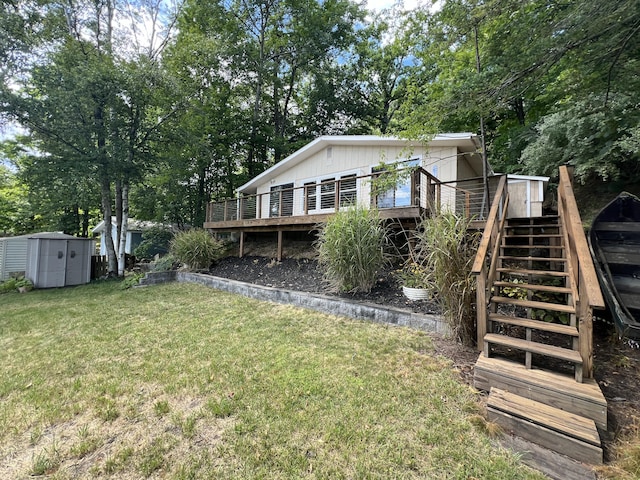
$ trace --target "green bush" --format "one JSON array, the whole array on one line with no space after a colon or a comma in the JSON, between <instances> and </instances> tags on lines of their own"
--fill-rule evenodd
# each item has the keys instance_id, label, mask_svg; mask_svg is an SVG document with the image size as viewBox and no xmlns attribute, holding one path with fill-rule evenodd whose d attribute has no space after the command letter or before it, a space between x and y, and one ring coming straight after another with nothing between
<instances>
[{"instance_id":1,"label":"green bush","mask_svg":"<svg viewBox=\"0 0 640 480\"><path fill-rule=\"evenodd\" d=\"M369 292L376 283L377 274L387 260L384 249L386 238L386 229L379 217L377 209L369 209L359 206L354 206L339 211L321 228L316 245L319 255L319 262L325 270L324 276L331 290L342 292Z\"/></svg>"},{"instance_id":2,"label":"green bush","mask_svg":"<svg viewBox=\"0 0 640 480\"><path fill-rule=\"evenodd\" d=\"M152 263L151 267L151 271L156 272L161 272L174 270L178 267L180 262L171 254L168 254L161 257L157 260Z\"/></svg>"},{"instance_id":3,"label":"green bush","mask_svg":"<svg viewBox=\"0 0 640 480\"><path fill-rule=\"evenodd\" d=\"M170 252L179 262L184 263L190 270L200 270L209 268L211 264L223 256L225 251L225 247L223 242L216 240L208 231L201 229L192 229L192 230L181 232L175 235L170 244Z\"/></svg>"},{"instance_id":4,"label":"green bush","mask_svg":"<svg viewBox=\"0 0 640 480\"><path fill-rule=\"evenodd\" d=\"M156 226L145 230L142 234L142 242L135 248L134 253L135 257L139 259L151 260L157 255L165 255L169 250L169 246L174 234L168 227Z\"/></svg>"},{"instance_id":5,"label":"green bush","mask_svg":"<svg viewBox=\"0 0 640 480\"><path fill-rule=\"evenodd\" d=\"M471 345L475 339L475 279L470 273L472 268L480 236L479 232L469 231L469 219L457 216L450 212L445 212L433 218L424 219L416 233L416 255L427 272L427 281L441 307L455 339L467 345Z\"/></svg>"},{"instance_id":6,"label":"green bush","mask_svg":"<svg viewBox=\"0 0 640 480\"><path fill-rule=\"evenodd\" d=\"M15 278L10 278L0 283L0 294L5 293L7 293L17 291L17 279Z\"/></svg>"},{"instance_id":7,"label":"green bush","mask_svg":"<svg viewBox=\"0 0 640 480\"><path fill-rule=\"evenodd\" d=\"M0 283L0 294L4 293L17 292L21 287L28 291L32 290L34 286L32 282L27 278L22 275L17 276L13 276L5 281Z\"/></svg>"}]
</instances>

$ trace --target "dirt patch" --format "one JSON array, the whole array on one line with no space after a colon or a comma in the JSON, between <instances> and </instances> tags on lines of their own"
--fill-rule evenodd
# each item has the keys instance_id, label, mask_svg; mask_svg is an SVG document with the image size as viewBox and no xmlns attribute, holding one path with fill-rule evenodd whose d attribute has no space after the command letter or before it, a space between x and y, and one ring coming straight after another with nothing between
<instances>
[{"instance_id":1,"label":"dirt patch","mask_svg":"<svg viewBox=\"0 0 640 480\"><path fill-rule=\"evenodd\" d=\"M619 340L611 323L598 318L594 328L594 374L608 402L608 431L601 434L605 451L605 459L613 459L613 450L616 439L632 434L640 424L640 347L639 343ZM243 258L229 257L217 263L210 271L212 275L265 286L315 293L328 294L316 261L308 256L301 258L286 258L280 263L271 258L256 256L247 256ZM439 313L439 307L432 301L411 301L405 298L392 274L392 268L380 272L377 284L369 294L339 295L344 298L395 307L418 313ZM463 381L473 385L473 368L478 355L475 349L464 347L437 335L432 335L437 354L449 359Z\"/></svg>"}]
</instances>

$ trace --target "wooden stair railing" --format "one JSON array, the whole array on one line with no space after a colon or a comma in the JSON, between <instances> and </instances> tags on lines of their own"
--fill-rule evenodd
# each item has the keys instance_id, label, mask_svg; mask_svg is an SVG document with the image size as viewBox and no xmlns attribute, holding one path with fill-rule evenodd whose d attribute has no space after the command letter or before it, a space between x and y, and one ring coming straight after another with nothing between
<instances>
[{"instance_id":1,"label":"wooden stair railing","mask_svg":"<svg viewBox=\"0 0 640 480\"><path fill-rule=\"evenodd\" d=\"M487 312L490 289L494 279L497 266L498 253L504 228L504 223L506 219L509 198L507 187L506 176L501 177L496 190L471 272L476 277L477 333L477 341L478 349L482 350L485 336L487 332Z\"/></svg>"},{"instance_id":2,"label":"wooden stair railing","mask_svg":"<svg viewBox=\"0 0 640 480\"><path fill-rule=\"evenodd\" d=\"M577 294L573 297L578 323L579 339L579 350L583 363L583 375L587 378L593 378L593 345L592 341L593 327L593 309L603 309L605 306L592 258L588 246L576 201L573 193L571 176L566 166L561 166L560 171L560 179L558 187L558 211L561 229L565 242L568 271L572 286L577 290Z\"/></svg>"},{"instance_id":3,"label":"wooden stair railing","mask_svg":"<svg viewBox=\"0 0 640 480\"><path fill-rule=\"evenodd\" d=\"M566 167L560 168L560 184L558 188L559 213L558 217L542 217L538 219L514 219L505 225L508 196L505 185L499 185L472 271L477 277L478 347L486 358L490 356L493 345L525 352L525 367L530 370L532 363L532 354L555 358L574 365L576 382L593 376L592 349L592 321L594 308L603 308L604 304L589 251ZM545 336L532 336L535 331L563 336L571 347L551 346ZM527 311L527 318L497 313L500 304ZM548 314L563 316L562 323L552 323L539 320ZM518 327L526 334L526 338L516 338L510 332L510 327ZM519 293L519 299L512 293L515 288ZM489 327L494 323L498 331ZM538 311L546 312L540 317Z\"/></svg>"}]
</instances>

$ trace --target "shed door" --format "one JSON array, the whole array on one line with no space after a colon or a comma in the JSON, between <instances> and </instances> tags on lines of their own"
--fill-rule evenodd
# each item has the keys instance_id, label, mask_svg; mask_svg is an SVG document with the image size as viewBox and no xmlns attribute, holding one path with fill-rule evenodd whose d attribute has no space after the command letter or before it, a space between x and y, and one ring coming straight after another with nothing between
<instances>
[{"instance_id":1,"label":"shed door","mask_svg":"<svg viewBox=\"0 0 640 480\"><path fill-rule=\"evenodd\" d=\"M87 262L91 259L88 254L87 247L90 242L82 240L67 240L67 251L66 274L65 285L78 285L86 283L87 270L91 265Z\"/></svg>"},{"instance_id":2,"label":"shed door","mask_svg":"<svg viewBox=\"0 0 640 480\"><path fill-rule=\"evenodd\" d=\"M67 244L66 240L50 239L40 239L39 244L40 248L38 253L40 257L37 275L37 279L33 282L37 288L63 287L65 284L65 278L66 250Z\"/></svg>"},{"instance_id":3,"label":"shed door","mask_svg":"<svg viewBox=\"0 0 640 480\"><path fill-rule=\"evenodd\" d=\"M528 190L529 182L525 181L521 181L517 182L509 182L508 187L509 196L508 215L507 213L508 218L524 218L530 216L529 203L529 194Z\"/></svg>"}]
</instances>

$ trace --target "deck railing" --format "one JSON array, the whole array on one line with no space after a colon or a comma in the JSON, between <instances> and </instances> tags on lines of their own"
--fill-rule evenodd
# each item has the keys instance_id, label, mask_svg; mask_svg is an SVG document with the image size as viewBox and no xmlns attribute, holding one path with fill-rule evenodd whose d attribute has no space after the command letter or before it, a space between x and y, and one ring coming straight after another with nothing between
<instances>
[{"instance_id":1,"label":"deck railing","mask_svg":"<svg viewBox=\"0 0 640 480\"><path fill-rule=\"evenodd\" d=\"M560 171L560 179L558 187L558 212L561 232L564 238L570 284L573 292L571 296L578 320L578 349L582 358L583 376L589 378L593 377L593 360L592 356L593 348L592 340L593 332L593 310L605 308L604 302L593 262L587 242L576 201L573 193L571 176L566 166L561 166Z\"/></svg>"},{"instance_id":2,"label":"deck railing","mask_svg":"<svg viewBox=\"0 0 640 480\"><path fill-rule=\"evenodd\" d=\"M476 276L477 284L476 292L477 310L477 348L482 349L484 338L487 332L487 308L490 295L490 289L495 279L499 251L507 215L509 199L506 176L501 176L497 185L483 234L480 242L471 273Z\"/></svg>"},{"instance_id":3,"label":"deck railing","mask_svg":"<svg viewBox=\"0 0 640 480\"><path fill-rule=\"evenodd\" d=\"M420 207L425 215L433 215L443 209L449 209L463 215L470 216L479 209L476 179L460 182L442 182L422 168L411 169L409 179L406 183L377 196L371 196L371 183L380 173L357 176L344 176L334 180L308 184L303 186L279 188L266 193L247 195L232 199L211 202L207 205L206 220L208 224L231 221L300 216L316 213L331 213L357 202L376 206L381 209L408 207Z\"/></svg>"}]
</instances>

